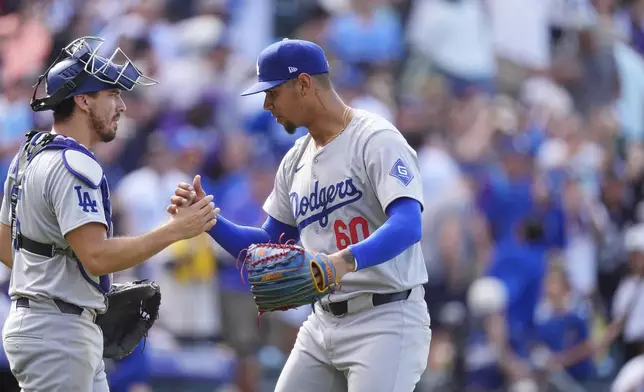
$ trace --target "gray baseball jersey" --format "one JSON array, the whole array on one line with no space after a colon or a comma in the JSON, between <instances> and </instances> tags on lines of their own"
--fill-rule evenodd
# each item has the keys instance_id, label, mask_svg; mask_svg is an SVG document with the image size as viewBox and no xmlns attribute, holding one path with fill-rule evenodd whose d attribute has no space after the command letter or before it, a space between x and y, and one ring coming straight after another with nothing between
<instances>
[{"instance_id":1,"label":"gray baseball jersey","mask_svg":"<svg viewBox=\"0 0 644 392\"><path fill-rule=\"evenodd\" d=\"M20 199L17 206L16 215L21 233L32 240L47 244L54 244L60 248L69 248L64 236L76 228L91 222L101 223L109 229L104 213L100 187L95 190L71 171L77 169L90 174L94 179L102 177L102 171L98 163L76 151L64 151L59 149L44 151L35 156L25 171ZM12 299L22 296L34 299L56 298L86 308L95 309L102 313L106 308L104 296L91 282L98 285L99 279L82 270L79 262L69 255L57 254L51 258L31 253L23 249L14 252L14 256L9 293ZM7 225L11 224L10 179L6 180L4 188L5 195L0 212L0 222ZM63 153L69 154L65 165ZM10 174L16 162L15 158L10 170Z\"/></svg>"},{"instance_id":2,"label":"gray baseball jersey","mask_svg":"<svg viewBox=\"0 0 644 392\"><path fill-rule=\"evenodd\" d=\"M303 248L330 254L363 240L387 221L385 210L392 201L406 196L423 203L423 195L417 155L394 125L383 118L367 111L354 109L354 115L349 125L338 137L319 150L311 139L304 147L305 137L298 139L293 147L284 157L277 172L273 191L264 204L264 210L272 217L286 224L298 227ZM384 263L348 274L342 278L340 290L326 297L330 302L343 301L365 292L378 293L400 292L427 283L428 277L420 245L416 243L395 258ZM298 152L304 149L300 159Z\"/></svg>"}]
</instances>

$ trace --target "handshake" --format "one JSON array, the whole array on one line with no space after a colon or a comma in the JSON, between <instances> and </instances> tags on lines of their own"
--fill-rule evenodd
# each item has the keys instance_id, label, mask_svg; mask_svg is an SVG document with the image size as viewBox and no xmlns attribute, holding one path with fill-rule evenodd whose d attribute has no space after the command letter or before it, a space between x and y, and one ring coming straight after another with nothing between
<instances>
[{"instance_id":1,"label":"handshake","mask_svg":"<svg viewBox=\"0 0 644 392\"><path fill-rule=\"evenodd\" d=\"M346 249L329 255L307 250L297 245L286 243L272 243L249 244L243 264L248 273L248 279L254 299L260 313L279 310L285 310L313 303L318 298L338 289L340 280L346 273L355 270L353 255ZM201 185L201 177L196 175L192 184L179 183L166 211L171 215L169 225L174 226L175 238L188 239L210 230L217 222L219 208L215 208L212 195L206 195Z\"/></svg>"},{"instance_id":2,"label":"handshake","mask_svg":"<svg viewBox=\"0 0 644 392\"><path fill-rule=\"evenodd\" d=\"M178 240L182 240L192 238L204 232L208 231L215 226L220 209L215 207L212 195L206 195L201 185L201 177L198 175L194 177L193 184L182 183L178 184L174 195L170 198L171 204L167 207L167 211L171 216L168 225L172 230Z\"/></svg>"}]
</instances>

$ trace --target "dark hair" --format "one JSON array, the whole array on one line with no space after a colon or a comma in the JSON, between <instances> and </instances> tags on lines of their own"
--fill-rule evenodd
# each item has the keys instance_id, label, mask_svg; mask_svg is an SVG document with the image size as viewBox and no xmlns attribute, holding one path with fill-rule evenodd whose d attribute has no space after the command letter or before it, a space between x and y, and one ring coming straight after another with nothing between
<instances>
[{"instance_id":1,"label":"dark hair","mask_svg":"<svg viewBox=\"0 0 644 392\"><path fill-rule=\"evenodd\" d=\"M64 100L53 109L54 122L63 122L68 120L72 115L76 106L73 97L71 97ZM98 94L98 92L90 92L85 94L95 98Z\"/></svg>"},{"instance_id":2,"label":"dark hair","mask_svg":"<svg viewBox=\"0 0 644 392\"><path fill-rule=\"evenodd\" d=\"M522 222L521 228L524 240L530 244L538 244L542 242L545 238L545 229L543 224L539 218L535 217L529 217Z\"/></svg>"},{"instance_id":3,"label":"dark hair","mask_svg":"<svg viewBox=\"0 0 644 392\"><path fill-rule=\"evenodd\" d=\"M60 102L53 110L54 122L63 122L69 119L72 115L75 107L75 103L73 97L70 97Z\"/></svg>"}]
</instances>

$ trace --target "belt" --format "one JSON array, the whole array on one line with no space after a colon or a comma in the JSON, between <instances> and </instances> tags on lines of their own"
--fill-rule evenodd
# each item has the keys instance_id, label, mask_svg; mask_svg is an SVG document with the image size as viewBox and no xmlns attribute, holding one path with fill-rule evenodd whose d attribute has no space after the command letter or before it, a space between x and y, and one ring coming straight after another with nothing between
<instances>
[{"instance_id":1,"label":"belt","mask_svg":"<svg viewBox=\"0 0 644 392\"><path fill-rule=\"evenodd\" d=\"M53 299L53 301L61 312L67 314L71 314L79 316L83 313L84 309L82 307L63 301L59 299ZM16 301L16 307L30 308L30 300L25 297L19 297Z\"/></svg>"},{"instance_id":2,"label":"belt","mask_svg":"<svg viewBox=\"0 0 644 392\"><path fill-rule=\"evenodd\" d=\"M372 294L372 298L371 301L374 307L382 305L393 302L407 300L411 293L411 289L405 291L396 293L382 294L378 294L376 293ZM330 313L334 316L339 317L346 315L348 312L348 304L349 300L338 302L332 302L322 306L323 310L324 310Z\"/></svg>"}]
</instances>

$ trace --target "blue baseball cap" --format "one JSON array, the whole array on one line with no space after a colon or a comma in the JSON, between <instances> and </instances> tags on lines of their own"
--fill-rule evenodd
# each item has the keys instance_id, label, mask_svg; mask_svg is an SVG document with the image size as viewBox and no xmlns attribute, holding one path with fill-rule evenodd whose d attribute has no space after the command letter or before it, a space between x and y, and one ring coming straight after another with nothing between
<instances>
[{"instance_id":1,"label":"blue baseball cap","mask_svg":"<svg viewBox=\"0 0 644 392\"><path fill-rule=\"evenodd\" d=\"M259 93L275 87L289 80L297 78L300 74L305 73L311 75L329 73L329 65L324 52L322 48L313 42L302 40L297 40L285 39L269 45L260 54L257 61L257 66L258 82L241 94L243 96Z\"/></svg>"}]
</instances>

